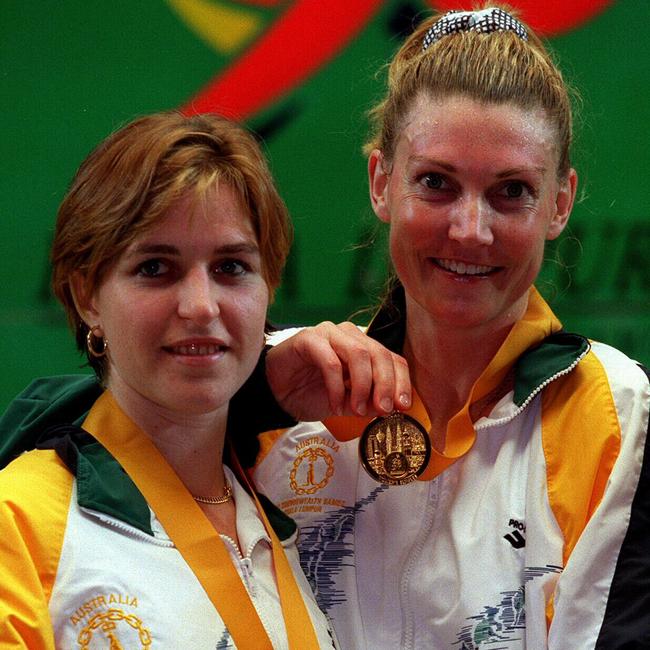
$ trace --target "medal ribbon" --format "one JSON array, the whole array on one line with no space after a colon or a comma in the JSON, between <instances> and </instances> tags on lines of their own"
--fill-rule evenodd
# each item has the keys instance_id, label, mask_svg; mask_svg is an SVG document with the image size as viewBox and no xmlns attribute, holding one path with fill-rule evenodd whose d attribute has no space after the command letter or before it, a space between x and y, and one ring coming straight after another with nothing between
<instances>
[{"instance_id":1,"label":"medal ribbon","mask_svg":"<svg viewBox=\"0 0 650 650\"><path fill-rule=\"evenodd\" d=\"M110 392L106 390L95 403L83 424L83 428L102 444L120 464L148 502L172 541L197 578L224 622L237 647L243 650L272 649L272 645L224 543L178 476L147 435L136 426L119 407ZM274 565L290 650L311 650L319 647L313 626L285 553L260 504L254 495L258 511L271 540Z\"/></svg>"},{"instance_id":2,"label":"medal ribbon","mask_svg":"<svg viewBox=\"0 0 650 650\"><path fill-rule=\"evenodd\" d=\"M481 400L494 391L504 382L510 369L523 352L561 328L561 324L553 314L535 288L531 287L527 310L523 318L516 322L493 359L474 384L466 403L461 409L448 423L445 449L443 454L432 447L429 465L417 479L423 481L432 480L469 451L475 442L476 434L470 411L472 404ZM334 416L326 419L322 422L337 440L347 441L360 437L363 431L373 418L349 416ZM414 388L412 406L406 413L420 422L426 431L430 431L431 423L425 407Z\"/></svg>"}]
</instances>

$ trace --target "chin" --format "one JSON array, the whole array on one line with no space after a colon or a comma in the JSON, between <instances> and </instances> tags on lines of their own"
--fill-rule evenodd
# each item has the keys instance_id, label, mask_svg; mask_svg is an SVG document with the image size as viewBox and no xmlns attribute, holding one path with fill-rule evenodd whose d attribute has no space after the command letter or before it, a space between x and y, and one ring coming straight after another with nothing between
<instances>
[{"instance_id":1,"label":"chin","mask_svg":"<svg viewBox=\"0 0 650 650\"><path fill-rule=\"evenodd\" d=\"M197 390L192 390L185 394L181 391L171 396L167 403L168 403L170 410L190 416L195 415L205 415L227 407L231 396L224 396L223 393L216 393L208 391L204 392Z\"/></svg>"}]
</instances>

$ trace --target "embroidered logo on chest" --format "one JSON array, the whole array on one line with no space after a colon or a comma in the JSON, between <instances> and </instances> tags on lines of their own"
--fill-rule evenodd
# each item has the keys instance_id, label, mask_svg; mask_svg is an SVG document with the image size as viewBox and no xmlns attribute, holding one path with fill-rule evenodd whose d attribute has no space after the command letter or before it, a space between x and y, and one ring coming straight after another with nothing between
<instances>
[{"instance_id":1,"label":"embroidered logo on chest","mask_svg":"<svg viewBox=\"0 0 650 650\"><path fill-rule=\"evenodd\" d=\"M136 613L138 605L137 597L123 594L108 593L98 595L84 603L74 611L69 620L72 625L79 630L76 647L82 650L91 650L95 648L110 648L110 650L136 649L141 650L150 650L152 643L150 632L144 625L141 619Z\"/></svg>"},{"instance_id":2,"label":"embroidered logo on chest","mask_svg":"<svg viewBox=\"0 0 650 650\"><path fill-rule=\"evenodd\" d=\"M331 451L338 452L339 446L336 442L323 436L313 436L300 442L296 446L297 455L292 467L289 478L291 490L298 495L313 494L326 486L334 474L334 461Z\"/></svg>"}]
</instances>

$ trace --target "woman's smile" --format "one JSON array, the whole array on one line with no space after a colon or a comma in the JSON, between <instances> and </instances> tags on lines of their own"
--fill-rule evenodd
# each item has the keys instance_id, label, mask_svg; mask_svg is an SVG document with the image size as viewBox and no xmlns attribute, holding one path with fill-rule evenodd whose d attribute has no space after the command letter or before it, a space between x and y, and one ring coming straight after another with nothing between
<instances>
[{"instance_id":1,"label":"woman's smile","mask_svg":"<svg viewBox=\"0 0 650 650\"><path fill-rule=\"evenodd\" d=\"M188 372L199 371L206 373L210 376L214 376L215 380L219 379L219 371L226 361L229 353L229 348L225 345L212 342L191 341L181 344L176 344L168 346L163 346L162 350L174 363L178 364L180 368L185 368Z\"/></svg>"},{"instance_id":2,"label":"woman's smile","mask_svg":"<svg viewBox=\"0 0 650 650\"><path fill-rule=\"evenodd\" d=\"M438 258L431 258L431 260L436 266L457 276L462 276L466 278L475 277L485 277L498 271L500 267L489 266L450 259Z\"/></svg>"},{"instance_id":3,"label":"woman's smile","mask_svg":"<svg viewBox=\"0 0 650 650\"><path fill-rule=\"evenodd\" d=\"M162 347L164 351L177 356L186 357L222 357L227 351L227 346L221 341L209 339L197 339L199 340L190 339Z\"/></svg>"}]
</instances>

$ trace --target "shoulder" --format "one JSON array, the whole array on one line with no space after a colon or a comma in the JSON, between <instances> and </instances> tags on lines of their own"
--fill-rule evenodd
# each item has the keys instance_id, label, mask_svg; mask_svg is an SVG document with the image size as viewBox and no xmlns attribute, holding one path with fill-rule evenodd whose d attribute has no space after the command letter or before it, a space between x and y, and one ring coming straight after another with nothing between
<instances>
[{"instance_id":1,"label":"shoulder","mask_svg":"<svg viewBox=\"0 0 650 650\"><path fill-rule=\"evenodd\" d=\"M598 360L607 375L612 390L625 391L631 391L635 394L644 395L650 398L650 388L649 371L640 363L632 359L621 351L609 345L596 341L591 341L591 352Z\"/></svg>"},{"instance_id":2,"label":"shoulder","mask_svg":"<svg viewBox=\"0 0 650 650\"><path fill-rule=\"evenodd\" d=\"M74 478L59 458L54 450L34 450L22 454L3 469L0 473L0 506L6 516L8 510L14 512L23 511L29 519L51 520L55 518L62 508L67 510Z\"/></svg>"},{"instance_id":3,"label":"shoulder","mask_svg":"<svg viewBox=\"0 0 650 650\"><path fill-rule=\"evenodd\" d=\"M650 382L648 370L616 348L600 342L592 342L591 351L592 365L597 367L593 373L594 382L598 382L598 375L604 377L599 381L606 382L606 392L611 404L611 410L620 427L622 439L636 434L641 439L637 442L643 446L648 432L649 424L650 400Z\"/></svg>"},{"instance_id":4,"label":"shoulder","mask_svg":"<svg viewBox=\"0 0 650 650\"><path fill-rule=\"evenodd\" d=\"M545 398L548 406L555 402L555 409L569 409L575 418L583 411L598 412L614 427L620 426L624 433L630 423L641 424L643 429L647 431L648 407L650 400L650 383L648 370L616 348L598 341L590 341L588 350L572 368L568 368L561 380L552 382L545 390Z\"/></svg>"},{"instance_id":5,"label":"shoulder","mask_svg":"<svg viewBox=\"0 0 650 650\"><path fill-rule=\"evenodd\" d=\"M607 489L615 467L621 480L631 480L634 474L638 477L640 469L639 458L645 448L649 422L650 388L647 375L639 364L611 346L591 341L589 350L579 361L544 389L542 405L542 438L550 486L559 489L565 482L570 488L567 492L575 494L579 477L575 471L576 466L582 468L581 476L585 479L582 489L595 506Z\"/></svg>"},{"instance_id":6,"label":"shoulder","mask_svg":"<svg viewBox=\"0 0 650 650\"><path fill-rule=\"evenodd\" d=\"M66 375L36 379L12 401L0 420L0 468L24 450L33 449L39 436L51 426L82 421L84 416L103 390L94 377L85 375Z\"/></svg>"},{"instance_id":7,"label":"shoulder","mask_svg":"<svg viewBox=\"0 0 650 650\"><path fill-rule=\"evenodd\" d=\"M64 537L72 492L73 478L53 450L35 450L21 455L0 472L0 563L10 584L11 598L26 607L41 611L41 600L48 602L54 584Z\"/></svg>"}]
</instances>

